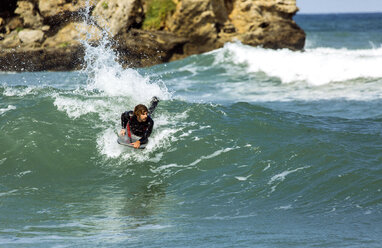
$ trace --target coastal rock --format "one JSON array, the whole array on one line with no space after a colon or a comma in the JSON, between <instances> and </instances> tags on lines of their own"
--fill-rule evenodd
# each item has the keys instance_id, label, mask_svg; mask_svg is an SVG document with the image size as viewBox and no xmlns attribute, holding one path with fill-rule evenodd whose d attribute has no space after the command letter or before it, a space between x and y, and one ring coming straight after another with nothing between
<instances>
[{"instance_id":1,"label":"coastal rock","mask_svg":"<svg viewBox=\"0 0 382 248\"><path fill-rule=\"evenodd\" d=\"M172 56L183 53L182 49L184 45L188 40L187 38L181 37L167 31L149 31L145 30L131 29L130 31L121 34L115 37L117 46L115 44L114 49L118 51L120 63L124 66L131 66L135 67L150 66L169 61Z\"/></svg>"},{"instance_id":2,"label":"coastal rock","mask_svg":"<svg viewBox=\"0 0 382 248\"><path fill-rule=\"evenodd\" d=\"M0 49L0 51L4 49L12 49L13 48L19 47L21 44L21 42L18 36L18 32L15 30L5 36L3 40L0 41L0 47L3 48L3 49Z\"/></svg>"},{"instance_id":3,"label":"coastal rock","mask_svg":"<svg viewBox=\"0 0 382 248\"><path fill-rule=\"evenodd\" d=\"M234 39L238 39L243 43L248 45L257 46L261 45L266 48L271 48L275 49L282 48L288 48L294 50L298 50L304 48L305 38L305 34L292 19L293 15L298 11L295 0L266 0L268 1L259 0L255 1L251 0L234 1L233 3L231 12L229 15L229 23L235 28L236 32L227 34L228 33L223 31L220 35L225 43Z\"/></svg>"},{"instance_id":4,"label":"coastal rock","mask_svg":"<svg viewBox=\"0 0 382 248\"><path fill-rule=\"evenodd\" d=\"M107 30L110 34L113 37L118 34L129 29L133 24L140 23L142 22L143 12L143 8L139 0L110 0L106 1L100 1L96 6L93 12L93 16L96 20L99 26Z\"/></svg>"},{"instance_id":5,"label":"coastal rock","mask_svg":"<svg viewBox=\"0 0 382 248\"><path fill-rule=\"evenodd\" d=\"M6 34L7 34L16 29L20 29L23 28L23 20L19 17L16 17L12 18L6 26Z\"/></svg>"},{"instance_id":6,"label":"coastal rock","mask_svg":"<svg viewBox=\"0 0 382 248\"><path fill-rule=\"evenodd\" d=\"M102 31L98 28L94 26L88 25L82 22L71 22L66 25L61 29L60 29L58 33L51 37L47 38L43 45L45 47L59 47L76 46L80 45L80 40L87 40L90 42L95 42L102 37Z\"/></svg>"},{"instance_id":7,"label":"coastal rock","mask_svg":"<svg viewBox=\"0 0 382 248\"><path fill-rule=\"evenodd\" d=\"M205 52L219 47L222 45L217 39L217 35L216 26L224 21L227 17L225 12L225 8L220 8L216 6L224 6L224 1L210 0L183 0L178 4L175 12L168 23L168 30L180 36L187 37L189 41L184 48L184 54L193 54Z\"/></svg>"},{"instance_id":8,"label":"coastal rock","mask_svg":"<svg viewBox=\"0 0 382 248\"><path fill-rule=\"evenodd\" d=\"M24 29L18 33L18 36L21 42L25 44L41 43L44 39L44 32L43 32L40 30L36 30Z\"/></svg>"},{"instance_id":9,"label":"coastal rock","mask_svg":"<svg viewBox=\"0 0 382 248\"><path fill-rule=\"evenodd\" d=\"M76 70L80 69L84 62L83 58L84 56L84 49L80 46L71 46L73 47L59 48L21 48L16 50L12 50L2 51L0 58L0 71L32 71L53 70L57 71Z\"/></svg>"},{"instance_id":10,"label":"coastal rock","mask_svg":"<svg viewBox=\"0 0 382 248\"><path fill-rule=\"evenodd\" d=\"M209 51L221 47L227 42L238 40L245 44L255 46L261 46L274 49L287 48L294 50L298 50L304 48L305 38L305 34L303 30L298 27L291 17L298 11L295 0L245 0L235 1L213 0L183 0L178 3L175 12L168 21L166 29L180 36L186 37L190 40L183 46L183 55L177 57L185 57L191 55Z\"/></svg>"},{"instance_id":11,"label":"coastal rock","mask_svg":"<svg viewBox=\"0 0 382 248\"><path fill-rule=\"evenodd\" d=\"M11 68L18 70L18 66L25 65L19 69L32 70L69 69L77 68L82 60L74 56L83 56L82 40L94 45L107 33L108 38L112 40L113 47L117 52L121 65L134 67L147 66L179 59L192 55L210 51L221 47L227 42L240 41L244 44L275 49L287 48L293 50L303 49L305 41L305 33L292 19L297 11L296 0L20 0L11 5L0 21L0 61L6 62L2 69ZM19 60L28 60L27 66ZM64 53L68 53L68 57L60 58ZM47 59L51 64L38 59ZM72 64L69 58L76 59ZM56 59L53 53L57 53ZM14 58L10 59L12 53Z\"/></svg>"},{"instance_id":12,"label":"coastal rock","mask_svg":"<svg viewBox=\"0 0 382 248\"><path fill-rule=\"evenodd\" d=\"M98 0L38 0L38 6L39 10L44 19L44 22L52 25L56 25L65 22L74 21L79 19L83 12L85 12L86 8L91 9L95 6Z\"/></svg>"},{"instance_id":13,"label":"coastal rock","mask_svg":"<svg viewBox=\"0 0 382 248\"><path fill-rule=\"evenodd\" d=\"M33 3L26 1L18 1L17 4L18 6L15 11L15 14L18 14L22 18L24 27L31 28L38 28L42 26L42 23L43 19L35 9Z\"/></svg>"}]
</instances>

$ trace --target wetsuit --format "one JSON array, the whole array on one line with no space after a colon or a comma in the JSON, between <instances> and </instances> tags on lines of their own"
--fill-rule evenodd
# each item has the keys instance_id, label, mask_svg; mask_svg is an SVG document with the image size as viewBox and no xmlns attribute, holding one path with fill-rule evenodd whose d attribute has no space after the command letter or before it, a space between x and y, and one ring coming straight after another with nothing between
<instances>
[{"instance_id":1,"label":"wetsuit","mask_svg":"<svg viewBox=\"0 0 382 248\"><path fill-rule=\"evenodd\" d=\"M153 129L154 123L150 116L147 116L147 118L145 122L139 122L137 118L138 117L133 114L133 111L125 111L121 116L121 122L122 128L126 128L127 124L129 124L130 130L134 135L141 137L139 140L141 144L144 144L148 142L148 137L150 136Z\"/></svg>"}]
</instances>

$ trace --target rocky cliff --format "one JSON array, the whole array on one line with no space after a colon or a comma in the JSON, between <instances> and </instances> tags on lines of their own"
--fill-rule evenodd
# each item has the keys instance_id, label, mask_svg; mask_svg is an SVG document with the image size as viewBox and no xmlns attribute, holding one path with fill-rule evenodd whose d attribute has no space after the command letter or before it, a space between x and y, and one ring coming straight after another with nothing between
<instances>
[{"instance_id":1,"label":"rocky cliff","mask_svg":"<svg viewBox=\"0 0 382 248\"><path fill-rule=\"evenodd\" d=\"M3 0L0 4L0 70L30 70L68 70L79 69L83 62L84 50L80 40L85 40L94 45L105 35L112 40L113 47L118 53L120 62L126 66L147 66L170 61L222 47L227 42L238 40L245 44L275 49L284 48L299 50L305 46L305 32L298 27L292 18L298 10L295 0L25 0L21 1Z\"/></svg>"}]
</instances>

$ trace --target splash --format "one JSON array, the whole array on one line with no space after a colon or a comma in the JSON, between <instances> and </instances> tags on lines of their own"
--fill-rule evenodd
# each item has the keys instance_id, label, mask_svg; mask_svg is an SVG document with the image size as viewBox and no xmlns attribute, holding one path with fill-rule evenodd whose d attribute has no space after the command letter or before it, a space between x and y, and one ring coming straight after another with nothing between
<instances>
[{"instance_id":1,"label":"splash","mask_svg":"<svg viewBox=\"0 0 382 248\"><path fill-rule=\"evenodd\" d=\"M118 62L118 53L112 49L113 40L109 35L109 30L96 24L95 16L91 16L91 10L88 3L82 14L84 20L82 25L78 25L78 30L81 34L82 39L80 41L84 48L85 53L84 60L84 67L80 73L86 76L86 84L70 92L58 93L54 95L55 100L54 103L58 110L66 113L69 118L76 119L80 117L86 118L92 118L102 130L97 135L97 150L108 159L112 159L121 157L125 160L132 156L134 160L143 160L149 158L150 151L154 150L162 144L157 140L162 140L163 136L167 136L171 131L165 127L155 131L150 139L152 140L147 148L145 152L134 154L126 150L126 148L117 144L116 139L117 133L120 129L120 117L121 113L127 110L133 109L135 105L140 103L148 105L153 96L157 96L160 100L167 100L171 98L166 86L163 82L151 80L148 76L141 75L136 69L130 68L123 68ZM91 117L87 114L97 113L98 120L94 120L94 115ZM156 130L161 123L156 122ZM99 32L94 32L98 29Z\"/></svg>"},{"instance_id":2,"label":"splash","mask_svg":"<svg viewBox=\"0 0 382 248\"><path fill-rule=\"evenodd\" d=\"M118 58L118 54L113 50L112 45L113 40L109 35L110 33L107 26L102 27L102 35L92 32L92 28L78 30L86 33L82 36L86 38L81 41L85 49L85 55L84 59L86 67L81 71L88 76L87 85L87 90L95 92L99 92L106 96L116 97L117 96L125 97L129 99L133 102L148 102L152 96L156 96L162 99L169 99L170 95L165 85L160 82L151 82L150 78L140 75L137 70L130 68L125 69L117 62ZM95 17L90 16L90 10L88 7L84 12L84 23L91 27L97 26L96 25ZM100 36L97 42L94 42L95 36Z\"/></svg>"}]
</instances>

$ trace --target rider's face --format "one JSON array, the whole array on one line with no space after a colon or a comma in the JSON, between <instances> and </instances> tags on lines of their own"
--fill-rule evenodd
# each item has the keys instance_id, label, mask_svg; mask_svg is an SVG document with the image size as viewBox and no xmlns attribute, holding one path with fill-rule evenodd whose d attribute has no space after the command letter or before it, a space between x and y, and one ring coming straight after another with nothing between
<instances>
[{"instance_id":1,"label":"rider's face","mask_svg":"<svg viewBox=\"0 0 382 248\"><path fill-rule=\"evenodd\" d=\"M143 122L145 122L147 119L147 114L149 113L146 112L141 113L143 114L139 114L138 119L138 121Z\"/></svg>"}]
</instances>

